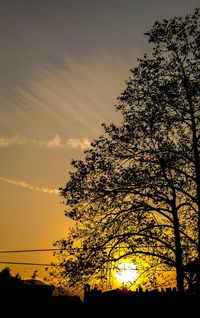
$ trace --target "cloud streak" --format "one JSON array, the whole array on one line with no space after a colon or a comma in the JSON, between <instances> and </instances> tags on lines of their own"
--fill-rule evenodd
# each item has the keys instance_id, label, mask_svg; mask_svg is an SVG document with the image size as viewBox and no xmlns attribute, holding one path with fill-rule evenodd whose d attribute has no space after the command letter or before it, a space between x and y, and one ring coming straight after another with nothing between
<instances>
[{"instance_id":1,"label":"cloud streak","mask_svg":"<svg viewBox=\"0 0 200 318\"><path fill-rule=\"evenodd\" d=\"M72 139L68 139L66 143L66 146L68 146L75 149L79 149L80 148L82 150L88 149L90 147L90 143L88 139L86 138L70 138Z\"/></svg>"},{"instance_id":2,"label":"cloud streak","mask_svg":"<svg viewBox=\"0 0 200 318\"><path fill-rule=\"evenodd\" d=\"M4 137L0 137L0 148L5 148L9 147L13 145L18 145L23 144L25 143L25 139L23 137L15 136L11 138Z\"/></svg>"},{"instance_id":3,"label":"cloud streak","mask_svg":"<svg viewBox=\"0 0 200 318\"><path fill-rule=\"evenodd\" d=\"M5 178L0 176L0 180L1 180L8 183L24 188L29 189L27 190L32 190L48 194L57 195L59 192L59 190L55 189L48 188L44 187L35 187L28 183L24 181L13 180L11 179Z\"/></svg>"},{"instance_id":4,"label":"cloud streak","mask_svg":"<svg viewBox=\"0 0 200 318\"><path fill-rule=\"evenodd\" d=\"M70 148L84 150L90 147L90 142L88 138L70 138L64 141L63 141L59 135L60 134L56 134L51 140L30 140L23 137L15 136L10 138L4 137L0 137L0 148L7 148L16 145L24 145L28 144L37 146L51 149L66 148Z\"/></svg>"}]
</instances>

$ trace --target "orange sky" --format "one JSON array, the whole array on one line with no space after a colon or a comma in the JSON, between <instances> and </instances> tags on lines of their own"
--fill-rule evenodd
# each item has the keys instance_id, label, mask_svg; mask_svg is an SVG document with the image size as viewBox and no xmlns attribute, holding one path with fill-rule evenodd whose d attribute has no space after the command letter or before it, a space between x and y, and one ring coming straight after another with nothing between
<instances>
[{"instance_id":1,"label":"orange sky","mask_svg":"<svg viewBox=\"0 0 200 318\"><path fill-rule=\"evenodd\" d=\"M8 0L1 1L0 20L0 70L0 228L0 251L11 250L51 248L54 241L65 236L72 224L64 215L65 206L61 204L62 199L57 194L58 188L65 185L70 169L71 158L83 158L83 150L87 148L92 140L102 133L101 122L111 123L120 119L115 110L114 105L124 86L124 80L128 78L130 68L137 64L137 59L147 50L148 45L143 33L151 28L155 20L187 14L199 5L199 0L182 1L178 0L159 1L113 0L107 1L101 0L75 0L47 0ZM52 253L48 252L18 254L0 254L0 261L47 263L52 262ZM37 268L39 277L43 278L45 274L42 267L34 266L8 265L14 273L19 272L27 279ZM7 265L0 263L0 270Z\"/></svg>"}]
</instances>

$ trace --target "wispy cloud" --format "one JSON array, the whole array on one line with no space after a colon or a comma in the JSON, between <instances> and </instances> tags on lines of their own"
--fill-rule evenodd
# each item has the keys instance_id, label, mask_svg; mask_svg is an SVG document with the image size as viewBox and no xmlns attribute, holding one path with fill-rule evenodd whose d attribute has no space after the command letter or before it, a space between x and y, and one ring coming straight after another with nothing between
<instances>
[{"instance_id":1,"label":"wispy cloud","mask_svg":"<svg viewBox=\"0 0 200 318\"><path fill-rule=\"evenodd\" d=\"M68 148L79 149L84 150L90 147L90 142L88 138L70 138L66 140L62 140L59 134L56 134L52 139L48 140L31 140L23 137L17 136L15 136L11 138L4 137L0 137L0 148L5 148L10 147L14 145L17 145L30 144L41 147L53 149L60 148Z\"/></svg>"},{"instance_id":2,"label":"wispy cloud","mask_svg":"<svg viewBox=\"0 0 200 318\"><path fill-rule=\"evenodd\" d=\"M52 140L36 140L32 141L33 143L34 144L42 147L51 148L60 148L62 145L61 139L59 135L57 133L53 138Z\"/></svg>"},{"instance_id":3,"label":"wispy cloud","mask_svg":"<svg viewBox=\"0 0 200 318\"><path fill-rule=\"evenodd\" d=\"M16 145L24 144L25 142L25 138L17 136L15 136L10 138L6 137L0 137L0 148L4 148L9 147L15 144L15 145L18 144Z\"/></svg>"},{"instance_id":4,"label":"wispy cloud","mask_svg":"<svg viewBox=\"0 0 200 318\"><path fill-rule=\"evenodd\" d=\"M55 189L48 188L44 187L35 187L28 183L24 181L22 181L14 180L6 178L0 176L0 180L1 180L8 183L21 187L31 190L37 191L49 194L57 195L59 192L59 190Z\"/></svg>"},{"instance_id":5,"label":"wispy cloud","mask_svg":"<svg viewBox=\"0 0 200 318\"><path fill-rule=\"evenodd\" d=\"M80 148L82 150L88 149L90 147L90 143L88 139L86 138L70 138L72 139L68 139L66 143L66 145L75 149Z\"/></svg>"},{"instance_id":6,"label":"wispy cloud","mask_svg":"<svg viewBox=\"0 0 200 318\"><path fill-rule=\"evenodd\" d=\"M35 68L30 77L23 84L13 86L11 92L6 94L1 93L1 105L4 105L3 111L1 111L0 122L1 131L7 133L11 136L17 133L23 135L28 131L30 138L38 140L42 136L48 139L49 134L59 132L64 139L78 137L96 138L103 132L102 122L109 123L121 119L120 113L115 111L114 105L117 101L117 97L125 86L124 81L129 75L129 70L136 52L131 52L129 56L120 56L102 51L92 57L87 58L67 57L54 65L48 63Z\"/></svg>"}]
</instances>

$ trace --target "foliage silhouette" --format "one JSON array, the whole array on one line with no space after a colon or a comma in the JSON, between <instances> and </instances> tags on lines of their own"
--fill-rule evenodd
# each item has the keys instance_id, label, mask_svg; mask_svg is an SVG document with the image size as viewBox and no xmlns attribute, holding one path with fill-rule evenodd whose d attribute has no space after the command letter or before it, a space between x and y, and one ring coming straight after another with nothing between
<instances>
[{"instance_id":1,"label":"foliage silhouette","mask_svg":"<svg viewBox=\"0 0 200 318\"><path fill-rule=\"evenodd\" d=\"M194 14L156 22L151 30L146 34L153 47L151 56L144 55L138 62L138 66L132 69L124 91L118 98L117 110L123 115L121 125L110 124L109 126L103 124L105 133L91 143L91 148L85 151L85 160L73 160L72 165L75 171L70 173L69 181L60 191L67 208L66 215L76 222L67 238L55 242L63 251L56 253L62 267L55 274L73 284L87 282L90 278L99 279L106 278L108 268L121 260L127 259L137 264L147 273L147 269L155 268L158 272L176 269L176 279L178 291L182 293L189 284L197 284L198 292L200 284L199 270L192 276L187 265L196 260L199 269L200 232L200 130L200 13L197 8ZM149 276L153 275L150 269Z\"/></svg>"},{"instance_id":2,"label":"foliage silhouette","mask_svg":"<svg viewBox=\"0 0 200 318\"><path fill-rule=\"evenodd\" d=\"M19 286L23 283L22 282L20 274L18 272L16 275L12 275L9 267L5 267L0 273L0 289L3 290L5 288Z\"/></svg>"}]
</instances>

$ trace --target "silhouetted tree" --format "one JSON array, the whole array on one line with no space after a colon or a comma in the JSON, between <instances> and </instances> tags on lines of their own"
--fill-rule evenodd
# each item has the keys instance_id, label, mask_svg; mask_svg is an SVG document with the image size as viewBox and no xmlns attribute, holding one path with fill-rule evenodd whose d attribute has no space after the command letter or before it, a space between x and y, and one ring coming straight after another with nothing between
<instances>
[{"instance_id":1,"label":"silhouetted tree","mask_svg":"<svg viewBox=\"0 0 200 318\"><path fill-rule=\"evenodd\" d=\"M188 15L184 18L176 18L155 23L151 31L147 33L149 40L153 45L153 51L150 57L146 55L138 61L138 66L132 69L130 78L126 83L126 88L119 98L117 109L122 113L122 123L118 126L112 124L107 127L104 123L105 134L93 142L90 149L85 152L85 160L71 162L76 171L70 174L70 178L65 187L61 189L61 194L70 210L65 213L77 223L67 238L55 243L64 249L59 255L63 270L61 274L74 282L85 281L91 276L101 277L107 265L125 258L130 258L135 262L149 262L152 267L163 269L175 268L177 275L177 287L180 292L184 292L184 279L190 280L184 268L195 259L199 262L200 245L199 241L200 225L200 164L199 160L200 126L200 19L199 9L192 15ZM199 287L199 273L197 273L197 284Z\"/></svg>"},{"instance_id":2,"label":"silhouetted tree","mask_svg":"<svg viewBox=\"0 0 200 318\"><path fill-rule=\"evenodd\" d=\"M38 270L34 270L33 274L31 276L33 286L35 284L35 280L36 280L38 274Z\"/></svg>"},{"instance_id":3,"label":"silhouetted tree","mask_svg":"<svg viewBox=\"0 0 200 318\"><path fill-rule=\"evenodd\" d=\"M15 274L17 275L12 275L9 267L5 267L0 273L0 290L3 291L4 291L4 289L20 286L22 283L21 277L19 273Z\"/></svg>"}]
</instances>

